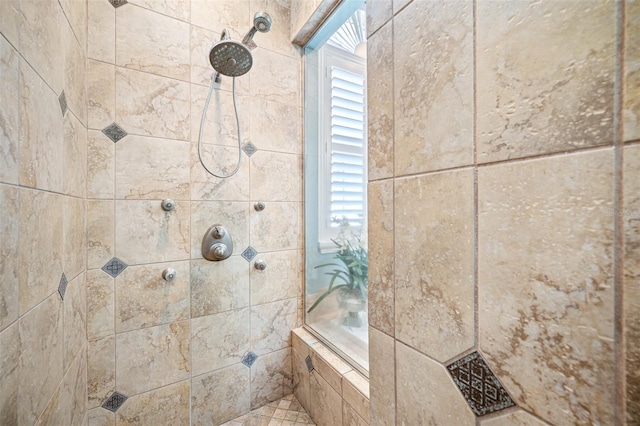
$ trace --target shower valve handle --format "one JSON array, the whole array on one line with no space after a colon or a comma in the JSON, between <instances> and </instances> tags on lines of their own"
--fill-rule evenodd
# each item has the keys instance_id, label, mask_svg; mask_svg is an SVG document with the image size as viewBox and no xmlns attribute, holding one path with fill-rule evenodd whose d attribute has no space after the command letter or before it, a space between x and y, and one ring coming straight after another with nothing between
<instances>
[{"instance_id":1,"label":"shower valve handle","mask_svg":"<svg viewBox=\"0 0 640 426\"><path fill-rule=\"evenodd\" d=\"M233 252L233 241L229 232L225 227L219 224L215 224L208 229L203 239L201 248L203 257L212 261L220 261L229 258Z\"/></svg>"}]
</instances>

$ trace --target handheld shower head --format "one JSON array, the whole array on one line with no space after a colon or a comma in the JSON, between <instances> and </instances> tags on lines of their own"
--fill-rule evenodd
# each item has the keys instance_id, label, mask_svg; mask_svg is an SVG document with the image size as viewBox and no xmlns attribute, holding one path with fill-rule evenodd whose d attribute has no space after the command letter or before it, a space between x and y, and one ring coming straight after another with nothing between
<instances>
[{"instance_id":1,"label":"handheld shower head","mask_svg":"<svg viewBox=\"0 0 640 426\"><path fill-rule=\"evenodd\" d=\"M242 43L248 46L251 50L256 47L255 43L252 40L256 32L259 31L264 33L268 32L271 28L272 24L272 19L268 13L264 12L257 12L254 16L254 24L252 28L247 32L243 38Z\"/></svg>"}]
</instances>

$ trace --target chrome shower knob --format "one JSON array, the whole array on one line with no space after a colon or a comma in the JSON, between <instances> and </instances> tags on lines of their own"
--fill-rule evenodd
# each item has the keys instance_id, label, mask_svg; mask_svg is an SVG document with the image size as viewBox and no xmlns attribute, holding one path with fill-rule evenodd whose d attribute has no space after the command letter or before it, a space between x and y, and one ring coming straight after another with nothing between
<instances>
[{"instance_id":1,"label":"chrome shower knob","mask_svg":"<svg viewBox=\"0 0 640 426\"><path fill-rule=\"evenodd\" d=\"M163 199L161 205L163 210L167 211L171 211L175 209L175 202L171 199Z\"/></svg>"},{"instance_id":2,"label":"chrome shower knob","mask_svg":"<svg viewBox=\"0 0 640 426\"><path fill-rule=\"evenodd\" d=\"M227 246L221 243L216 243L211 246L208 252L208 258L212 258L216 260L222 260L227 258L228 256L228 251Z\"/></svg>"},{"instance_id":3,"label":"chrome shower knob","mask_svg":"<svg viewBox=\"0 0 640 426\"><path fill-rule=\"evenodd\" d=\"M262 202L257 202L255 203L254 204L254 209L257 211L263 211L265 208L266 207L264 203Z\"/></svg>"},{"instance_id":4,"label":"chrome shower knob","mask_svg":"<svg viewBox=\"0 0 640 426\"><path fill-rule=\"evenodd\" d=\"M162 272L162 276L165 281L170 282L174 280L176 278L177 274L176 270L172 268L167 268Z\"/></svg>"},{"instance_id":5,"label":"chrome shower knob","mask_svg":"<svg viewBox=\"0 0 640 426\"><path fill-rule=\"evenodd\" d=\"M254 266L255 269L260 271L264 271L266 268L267 267L265 262L261 259L259 259L255 261Z\"/></svg>"},{"instance_id":6,"label":"chrome shower knob","mask_svg":"<svg viewBox=\"0 0 640 426\"><path fill-rule=\"evenodd\" d=\"M214 238L219 239L223 239L226 234L226 232L224 228L219 226L215 226L217 227L214 227L211 233Z\"/></svg>"},{"instance_id":7,"label":"chrome shower knob","mask_svg":"<svg viewBox=\"0 0 640 426\"><path fill-rule=\"evenodd\" d=\"M226 228L219 224L215 224L208 229L202 241L201 251L204 258L213 261L220 261L229 258L233 252L233 241L230 234Z\"/></svg>"}]
</instances>

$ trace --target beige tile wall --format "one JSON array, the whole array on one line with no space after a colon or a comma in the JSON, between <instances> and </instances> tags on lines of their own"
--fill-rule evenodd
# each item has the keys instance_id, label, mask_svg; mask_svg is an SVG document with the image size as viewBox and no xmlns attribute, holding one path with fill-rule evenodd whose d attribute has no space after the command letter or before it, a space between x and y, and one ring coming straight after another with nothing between
<instances>
[{"instance_id":1,"label":"beige tile wall","mask_svg":"<svg viewBox=\"0 0 640 426\"><path fill-rule=\"evenodd\" d=\"M301 221L302 208L299 86L300 50L289 43L290 2L254 0L234 1L204 0L158 1L134 0L114 10L107 0L88 0L88 158L87 165L88 242L87 302L89 425L152 424L220 424L292 392L291 341L290 330L300 325L301 275L302 266ZM200 121L212 73L207 54L225 27L236 41L251 27L254 13L263 10L273 15L272 31L256 34L253 69L236 81L243 144L250 141L259 149L251 158L243 153L239 174L224 180L208 175L198 161L197 144ZM223 77L221 88L215 91L207 114L203 153L209 168L228 172L234 167L238 151L230 77ZM221 263L202 259L201 244L205 231L216 222L225 225L234 239L233 255ZM130 398L114 416L100 406L115 389ZM267 270L259 272L240 255L250 244L267 264ZM99 269L115 256L129 266L114 279ZM114 121L129 134L115 144L101 132ZM240 362L249 350L259 356L250 369ZM177 271L176 281L163 281L161 272L169 266ZM159 203L169 197L177 203L174 211L164 212ZM259 213L252 208L255 201L263 201L267 208Z\"/></svg>"},{"instance_id":2,"label":"beige tile wall","mask_svg":"<svg viewBox=\"0 0 640 426\"><path fill-rule=\"evenodd\" d=\"M87 405L86 272L86 189L87 127L86 76L87 32L86 3L82 1L37 0L19 1L0 1L0 202L4 208L0 220L0 387L0 423L10 425L34 424L79 425L86 422ZM63 300L57 292L63 273L68 282ZM68 109L64 115L58 99L64 90Z\"/></svg>"},{"instance_id":3,"label":"beige tile wall","mask_svg":"<svg viewBox=\"0 0 640 426\"><path fill-rule=\"evenodd\" d=\"M637 1L497 2L488 0L447 2L402 1L367 1L368 44L369 146L370 283L371 424L504 425L637 424L640 414L639 357L638 232L638 43L640 11ZM473 350L479 350L519 407L477 420L443 366Z\"/></svg>"}]
</instances>

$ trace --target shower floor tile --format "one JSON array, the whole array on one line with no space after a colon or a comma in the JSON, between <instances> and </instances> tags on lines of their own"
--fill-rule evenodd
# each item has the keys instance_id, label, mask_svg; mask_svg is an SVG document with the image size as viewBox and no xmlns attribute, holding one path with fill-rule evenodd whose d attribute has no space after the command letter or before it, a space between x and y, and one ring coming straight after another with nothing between
<instances>
[{"instance_id":1,"label":"shower floor tile","mask_svg":"<svg viewBox=\"0 0 640 426\"><path fill-rule=\"evenodd\" d=\"M286 426L315 425L309 416L292 393L280 399L254 410L247 414L223 424L222 426Z\"/></svg>"}]
</instances>

